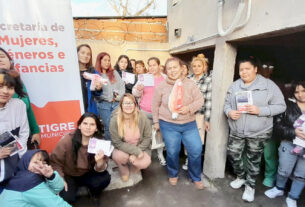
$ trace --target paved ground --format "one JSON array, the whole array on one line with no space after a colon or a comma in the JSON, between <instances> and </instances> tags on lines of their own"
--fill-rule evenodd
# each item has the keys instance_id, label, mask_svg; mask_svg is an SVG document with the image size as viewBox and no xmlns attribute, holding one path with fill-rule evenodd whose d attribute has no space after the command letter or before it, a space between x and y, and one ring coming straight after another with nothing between
<instances>
[{"instance_id":1,"label":"paved ground","mask_svg":"<svg viewBox=\"0 0 305 207\"><path fill-rule=\"evenodd\" d=\"M177 186L173 187L168 183L166 167L161 167L154 156L152 165L147 170L143 171L143 181L132 187L104 192L101 195L101 201L100 206L105 207L286 207L285 202L285 197L273 199L269 199L263 194L266 189L261 183L261 177L256 190L255 202L251 203L246 203L241 199L243 190L234 190L229 187L229 182L234 178L228 173L225 179L217 179L213 181L212 186L203 190L196 190L188 178L187 173L181 169ZM93 206L88 197L85 196L80 198L74 207L88 207ZM305 207L305 193L303 192L302 197L298 204L298 207Z\"/></svg>"}]
</instances>

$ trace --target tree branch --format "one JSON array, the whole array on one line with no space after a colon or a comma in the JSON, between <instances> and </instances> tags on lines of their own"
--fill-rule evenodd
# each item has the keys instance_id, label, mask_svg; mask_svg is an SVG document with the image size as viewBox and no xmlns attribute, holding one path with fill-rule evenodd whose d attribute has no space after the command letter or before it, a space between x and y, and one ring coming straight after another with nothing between
<instances>
[{"instance_id":1,"label":"tree branch","mask_svg":"<svg viewBox=\"0 0 305 207\"><path fill-rule=\"evenodd\" d=\"M148 4L136 13L135 12L134 16L139 16L149 8L155 1L156 0L151 0Z\"/></svg>"}]
</instances>

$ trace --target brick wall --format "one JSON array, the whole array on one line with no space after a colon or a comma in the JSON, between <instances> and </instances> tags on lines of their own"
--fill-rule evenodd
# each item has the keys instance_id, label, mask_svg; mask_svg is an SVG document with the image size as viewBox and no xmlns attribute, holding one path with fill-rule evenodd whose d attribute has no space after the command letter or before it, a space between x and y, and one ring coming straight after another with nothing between
<instances>
[{"instance_id":1,"label":"brick wall","mask_svg":"<svg viewBox=\"0 0 305 207\"><path fill-rule=\"evenodd\" d=\"M163 18L142 18L110 19L74 19L74 25L76 37L78 39L103 40L112 41L144 42L153 42L166 43L168 42L167 23L167 18L165 17Z\"/></svg>"}]
</instances>

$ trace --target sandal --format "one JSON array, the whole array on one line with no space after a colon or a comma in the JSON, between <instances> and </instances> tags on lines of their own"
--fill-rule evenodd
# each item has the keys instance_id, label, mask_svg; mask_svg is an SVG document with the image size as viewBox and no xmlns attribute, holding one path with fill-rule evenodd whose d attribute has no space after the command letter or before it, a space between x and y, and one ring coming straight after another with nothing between
<instances>
[{"instance_id":1,"label":"sandal","mask_svg":"<svg viewBox=\"0 0 305 207\"><path fill-rule=\"evenodd\" d=\"M195 187L199 190L200 190L204 189L204 185L202 181L198 181L194 182Z\"/></svg>"},{"instance_id":2,"label":"sandal","mask_svg":"<svg viewBox=\"0 0 305 207\"><path fill-rule=\"evenodd\" d=\"M176 186L178 181L178 177L172 177L174 178L169 178L169 182L172 186Z\"/></svg>"}]
</instances>

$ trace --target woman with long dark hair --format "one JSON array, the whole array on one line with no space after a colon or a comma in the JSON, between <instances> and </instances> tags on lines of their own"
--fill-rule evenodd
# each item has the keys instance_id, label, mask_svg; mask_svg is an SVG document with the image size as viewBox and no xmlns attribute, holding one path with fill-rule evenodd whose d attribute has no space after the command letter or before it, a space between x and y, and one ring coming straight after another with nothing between
<instances>
[{"instance_id":1,"label":"woman with long dark hair","mask_svg":"<svg viewBox=\"0 0 305 207\"><path fill-rule=\"evenodd\" d=\"M94 68L92 62L92 51L91 47L87 44L82 44L77 47L77 50L80 75L81 79L81 83L83 99L84 107L86 112L91 112L97 114L98 114L95 101L93 96L91 90L90 91L91 80L84 78L83 74L85 73L98 74L98 73Z\"/></svg>"},{"instance_id":2,"label":"woman with long dark hair","mask_svg":"<svg viewBox=\"0 0 305 207\"><path fill-rule=\"evenodd\" d=\"M122 72L124 71L129 73L133 73L133 68L130 61L128 56L126 55L120 55L114 68L120 75L121 78L122 76ZM134 83L126 83L125 81L125 92L128 93L132 93L132 89L136 82L136 79Z\"/></svg>"},{"instance_id":3,"label":"woman with long dark hair","mask_svg":"<svg viewBox=\"0 0 305 207\"><path fill-rule=\"evenodd\" d=\"M27 142L29 134L29 128L27 118L26 110L26 106L23 101L17 98L12 98L15 93L17 93L19 97L24 97L27 95L23 90L22 83L19 77L19 72L12 70L0 69L0 129L1 141L4 146L0 147L0 194L5 183L13 174L18 162L19 158L23 156L27 149ZM3 142L5 136L3 135L10 133L16 136L19 143L22 145L23 149L16 154L12 155L13 147L7 147L7 143Z\"/></svg>"},{"instance_id":4,"label":"woman with long dark hair","mask_svg":"<svg viewBox=\"0 0 305 207\"><path fill-rule=\"evenodd\" d=\"M303 114L305 114L305 81L297 81L292 84L292 99L288 100L286 112L275 117L275 124L274 129L275 137L281 140L280 146L278 150L279 154L279 164L276 179L276 186L269 190L264 193L270 198L273 198L284 195L284 191L289 177L293 174L292 184L290 190L286 199L286 203L288 207L297 207L297 202L305 186L305 160L303 156L304 152L299 154L293 153L293 150L296 145L292 141L297 137L305 142L305 131L303 127L299 127L295 128L293 123Z\"/></svg>"},{"instance_id":5,"label":"woman with long dark hair","mask_svg":"<svg viewBox=\"0 0 305 207\"><path fill-rule=\"evenodd\" d=\"M30 133L31 141L32 142L36 141L39 145L40 143L40 130L35 117L33 110L31 106L31 103L28 95L22 96L22 97L17 94L19 93L15 93L13 96L13 98L18 98L22 100L26 105L26 107L27 117L30 129ZM14 67L14 62L10 55L9 55L7 51L0 47L0 68L2 68L8 70L15 70ZM25 86L23 83L23 90L25 93L26 95L27 91Z\"/></svg>"},{"instance_id":6,"label":"woman with long dark hair","mask_svg":"<svg viewBox=\"0 0 305 207\"><path fill-rule=\"evenodd\" d=\"M103 123L105 131L105 136L107 140L111 140L110 139L109 125L112 112L117 108L120 100L122 96L125 92L125 85L120 76L118 72L111 67L110 56L107 52L103 52L97 55L95 68L98 70L102 77L107 80L107 84L103 84L99 83L96 88L101 91L102 91L101 95L95 97L95 99L97 106L99 116Z\"/></svg>"},{"instance_id":7,"label":"woman with long dark hair","mask_svg":"<svg viewBox=\"0 0 305 207\"><path fill-rule=\"evenodd\" d=\"M102 139L102 125L99 119L95 114L87 112L81 116L77 123L77 128L74 133L68 134L59 141L56 146L50 157L52 167L65 179L65 189L60 194L67 202L74 202L76 199L76 194L79 186L87 186L89 189L92 195L96 196L104 189L107 187L110 182L110 176L107 170L108 157L106 157L102 151L97 154L88 154L88 147L89 139L93 137L100 139Z\"/></svg>"}]
</instances>

